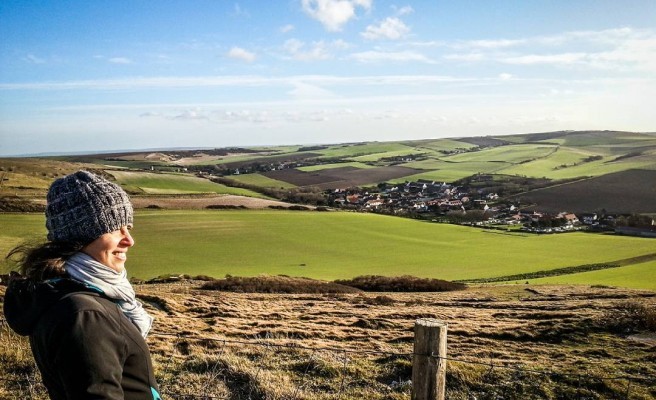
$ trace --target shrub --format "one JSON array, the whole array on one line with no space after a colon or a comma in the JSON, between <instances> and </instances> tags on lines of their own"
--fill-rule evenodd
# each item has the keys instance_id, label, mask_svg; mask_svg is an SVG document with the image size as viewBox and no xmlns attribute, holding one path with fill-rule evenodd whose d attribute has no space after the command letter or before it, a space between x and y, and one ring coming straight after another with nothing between
<instances>
[{"instance_id":1,"label":"shrub","mask_svg":"<svg viewBox=\"0 0 656 400\"><path fill-rule=\"evenodd\" d=\"M0 212L45 212L45 205L43 204L35 203L28 200L17 197L0 197Z\"/></svg>"},{"instance_id":2,"label":"shrub","mask_svg":"<svg viewBox=\"0 0 656 400\"><path fill-rule=\"evenodd\" d=\"M607 311L600 317L599 324L601 327L616 333L632 333L645 330L656 332L656 307L644 304L635 300L630 300L619 304L616 308Z\"/></svg>"},{"instance_id":3,"label":"shrub","mask_svg":"<svg viewBox=\"0 0 656 400\"><path fill-rule=\"evenodd\" d=\"M309 210L309 208L305 206L297 205L293 205L288 207L288 210L301 211L305 211Z\"/></svg>"},{"instance_id":4,"label":"shrub","mask_svg":"<svg viewBox=\"0 0 656 400\"><path fill-rule=\"evenodd\" d=\"M288 294L295 293L353 293L360 291L355 288L334 283L306 278L295 278L284 276L235 277L230 276L223 279L213 280L202 285L200 289L248 293L284 293Z\"/></svg>"},{"instance_id":5,"label":"shrub","mask_svg":"<svg viewBox=\"0 0 656 400\"><path fill-rule=\"evenodd\" d=\"M353 287L366 291L379 292L435 292L463 290L467 287L465 284L446 281L437 279L421 278L407 275L396 277L389 277L373 275L367 275L358 277L348 280L336 280L335 283Z\"/></svg>"}]
</instances>

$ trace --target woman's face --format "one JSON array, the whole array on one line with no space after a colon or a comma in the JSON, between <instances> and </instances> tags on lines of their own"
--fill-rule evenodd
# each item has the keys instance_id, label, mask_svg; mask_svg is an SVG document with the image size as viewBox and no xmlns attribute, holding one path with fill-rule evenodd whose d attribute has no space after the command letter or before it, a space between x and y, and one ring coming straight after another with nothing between
<instances>
[{"instance_id":1,"label":"woman's face","mask_svg":"<svg viewBox=\"0 0 656 400\"><path fill-rule=\"evenodd\" d=\"M135 242L129 232L129 228L125 226L120 229L109 233L104 234L84 247L82 251L104 265L118 272L122 272L124 270L127 257L126 254L129 248L133 246Z\"/></svg>"}]
</instances>

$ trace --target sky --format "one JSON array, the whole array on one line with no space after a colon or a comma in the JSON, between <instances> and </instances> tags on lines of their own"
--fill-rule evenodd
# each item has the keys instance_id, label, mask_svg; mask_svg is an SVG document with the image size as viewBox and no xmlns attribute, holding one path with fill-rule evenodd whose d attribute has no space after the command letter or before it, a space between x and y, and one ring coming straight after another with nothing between
<instances>
[{"instance_id":1,"label":"sky","mask_svg":"<svg viewBox=\"0 0 656 400\"><path fill-rule=\"evenodd\" d=\"M98 1L2 0L0 4L0 155L62 153L180 147L220 147L384 141L511 134L565 130L603 129L656 132L656 0L467 0L457 1L309 0L245 1L203 0L129 0Z\"/></svg>"}]
</instances>

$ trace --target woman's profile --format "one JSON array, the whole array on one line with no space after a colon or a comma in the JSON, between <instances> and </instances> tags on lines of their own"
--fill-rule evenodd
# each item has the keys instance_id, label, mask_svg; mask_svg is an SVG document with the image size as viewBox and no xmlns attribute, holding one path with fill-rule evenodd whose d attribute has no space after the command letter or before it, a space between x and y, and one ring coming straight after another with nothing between
<instances>
[{"instance_id":1,"label":"woman's profile","mask_svg":"<svg viewBox=\"0 0 656 400\"><path fill-rule=\"evenodd\" d=\"M160 399L148 347L144 339L151 328L153 319L136 299L125 269L128 251L135 243L129 231L133 224L133 209L128 196L121 187L101 177L86 171L79 171L54 181L48 190L46 212L47 242L34 246L20 246L11 251L9 257L18 257L20 275L14 274L10 280L4 300L4 313L10 327L19 334L28 336L33 354L50 398L56 400L113 399L146 400Z\"/></svg>"}]
</instances>

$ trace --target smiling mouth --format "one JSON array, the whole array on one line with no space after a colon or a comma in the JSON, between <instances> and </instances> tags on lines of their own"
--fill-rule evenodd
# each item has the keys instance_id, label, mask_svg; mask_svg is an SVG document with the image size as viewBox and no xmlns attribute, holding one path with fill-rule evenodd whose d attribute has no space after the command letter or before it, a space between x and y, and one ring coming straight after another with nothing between
<instances>
[{"instance_id":1,"label":"smiling mouth","mask_svg":"<svg viewBox=\"0 0 656 400\"><path fill-rule=\"evenodd\" d=\"M113 253L115 257L116 257L121 260L126 260L126 253L121 252L117 252Z\"/></svg>"}]
</instances>

